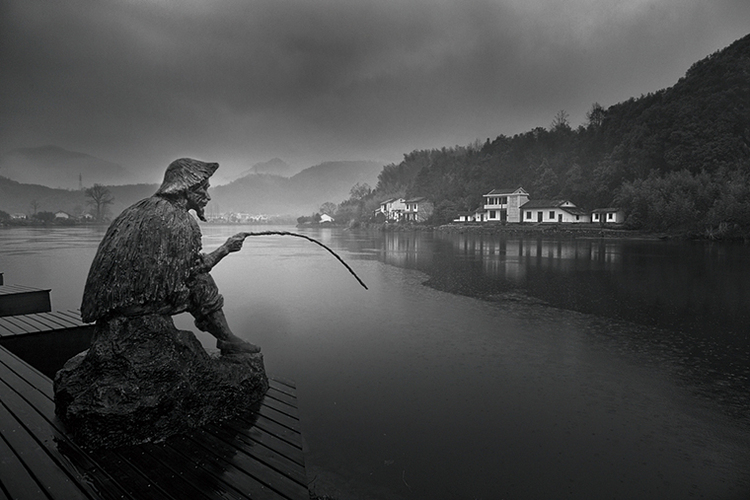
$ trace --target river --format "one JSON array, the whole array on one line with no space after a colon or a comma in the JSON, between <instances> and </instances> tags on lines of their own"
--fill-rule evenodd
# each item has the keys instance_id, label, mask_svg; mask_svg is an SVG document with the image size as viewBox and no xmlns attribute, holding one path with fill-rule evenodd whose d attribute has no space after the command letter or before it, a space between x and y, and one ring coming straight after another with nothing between
<instances>
[{"instance_id":1,"label":"river","mask_svg":"<svg viewBox=\"0 0 750 500\"><path fill-rule=\"evenodd\" d=\"M225 298L225 312L234 331L262 347L268 373L296 381L311 490L343 499L654 498L748 498L750 494L750 247L730 244L561 238L421 232L381 233L308 228L301 231L339 252L370 288L365 291L328 252L299 238L258 236L247 240L244 249L226 258L212 272ZM6 282L51 288L54 310L78 308L86 274L104 229L75 227L71 228L16 228L0 230L0 267ZM296 229L203 225L204 247L210 251L238 230ZM178 327L193 329L189 316L177 317ZM208 347L213 339L199 332L197 337Z\"/></svg>"}]
</instances>

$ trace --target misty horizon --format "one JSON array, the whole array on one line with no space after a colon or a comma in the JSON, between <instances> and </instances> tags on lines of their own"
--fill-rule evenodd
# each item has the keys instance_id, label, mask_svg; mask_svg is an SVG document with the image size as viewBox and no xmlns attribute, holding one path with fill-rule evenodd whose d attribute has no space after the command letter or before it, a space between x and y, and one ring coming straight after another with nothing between
<instances>
[{"instance_id":1,"label":"misty horizon","mask_svg":"<svg viewBox=\"0 0 750 500\"><path fill-rule=\"evenodd\" d=\"M463 2L414 0L394 3L333 0L321 3L229 0L208 5L198 1L181 2L179 6L158 2L48 3L12 0L0 7L0 64L3 68L0 151L51 144L122 166L144 183L159 182L162 171L175 157L196 157L223 165L216 182L225 182L253 165L277 157L300 169L327 161L370 160L385 164L398 162L411 151L462 145L548 126L558 111L565 110L573 127L580 125L594 101L605 107L673 85L696 62L747 34L750 4L740 0L720 0L708 6L697 0L641 0L634 2L575 0L562 5L548 0L474 0Z\"/></svg>"}]
</instances>

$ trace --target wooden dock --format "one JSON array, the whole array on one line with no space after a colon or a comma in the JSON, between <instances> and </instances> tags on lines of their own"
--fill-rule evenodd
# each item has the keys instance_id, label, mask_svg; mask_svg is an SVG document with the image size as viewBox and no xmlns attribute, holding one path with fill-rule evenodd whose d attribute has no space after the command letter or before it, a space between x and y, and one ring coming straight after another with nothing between
<instances>
[{"instance_id":1,"label":"wooden dock","mask_svg":"<svg viewBox=\"0 0 750 500\"><path fill-rule=\"evenodd\" d=\"M94 325L85 323L81 320L79 311L55 311L0 317L0 346L5 347L22 359L30 361L33 366L47 376L53 378L55 372L72 356L87 349L90 345L94 332Z\"/></svg>"},{"instance_id":2,"label":"wooden dock","mask_svg":"<svg viewBox=\"0 0 750 500\"><path fill-rule=\"evenodd\" d=\"M7 284L9 285L0 285L0 316L5 316L44 312L51 312L50 289L41 289L30 287L23 285Z\"/></svg>"},{"instance_id":3,"label":"wooden dock","mask_svg":"<svg viewBox=\"0 0 750 500\"><path fill-rule=\"evenodd\" d=\"M271 379L271 387L257 410L233 419L203 427L156 444L147 444L91 453L84 451L68 438L61 423L55 416L51 380L5 348L0 346L0 499L71 499L154 499L173 500L190 498L219 499L308 500L301 435L296 406L296 392L292 383Z\"/></svg>"}]
</instances>

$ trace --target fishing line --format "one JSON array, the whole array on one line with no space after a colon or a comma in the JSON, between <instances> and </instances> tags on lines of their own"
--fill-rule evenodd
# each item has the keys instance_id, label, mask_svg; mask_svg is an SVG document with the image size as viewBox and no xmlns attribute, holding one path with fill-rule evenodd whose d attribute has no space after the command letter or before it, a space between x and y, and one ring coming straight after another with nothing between
<instances>
[{"instance_id":1,"label":"fishing line","mask_svg":"<svg viewBox=\"0 0 750 500\"><path fill-rule=\"evenodd\" d=\"M245 232L241 233L245 238L251 236L262 236L273 235L290 236L302 238L321 246L334 256L356 279L364 289L368 289L368 288L351 267L337 254L329 247L317 240L302 234L284 231L263 231L261 232Z\"/></svg>"}]
</instances>

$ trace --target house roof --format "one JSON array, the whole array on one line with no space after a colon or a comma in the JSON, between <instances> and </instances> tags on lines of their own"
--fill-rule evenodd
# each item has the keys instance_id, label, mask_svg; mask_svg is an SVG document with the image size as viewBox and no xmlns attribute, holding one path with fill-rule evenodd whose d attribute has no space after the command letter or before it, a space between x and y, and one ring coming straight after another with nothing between
<instances>
[{"instance_id":1,"label":"house roof","mask_svg":"<svg viewBox=\"0 0 750 500\"><path fill-rule=\"evenodd\" d=\"M573 215L590 215L591 212L587 210L582 208L572 207L560 207L561 210L564 210Z\"/></svg>"},{"instance_id":2,"label":"house roof","mask_svg":"<svg viewBox=\"0 0 750 500\"><path fill-rule=\"evenodd\" d=\"M560 207L569 200L560 199L555 200L530 200L525 203L521 206L522 209L535 208L556 208ZM570 207L561 207L566 209L573 208L577 208L574 206Z\"/></svg>"},{"instance_id":3,"label":"house roof","mask_svg":"<svg viewBox=\"0 0 750 500\"><path fill-rule=\"evenodd\" d=\"M425 197L416 197L414 198L408 199L403 202L405 203L418 203L423 201L427 201Z\"/></svg>"},{"instance_id":4,"label":"house roof","mask_svg":"<svg viewBox=\"0 0 750 500\"><path fill-rule=\"evenodd\" d=\"M609 208L603 208L595 209L591 212L594 213L601 213L616 212L621 210L623 209L615 207L611 207Z\"/></svg>"},{"instance_id":5,"label":"house roof","mask_svg":"<svg viewBox=\"0 0 750 500\"><path fill-rule=\"evenodd\" d=\"M509 195L520 191L524 194L529 194L520 186L515 187L507 188L497 188L482 196Z\"/></svg>"}]
</instances>

